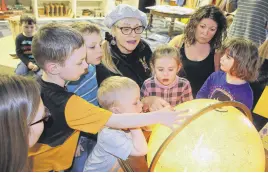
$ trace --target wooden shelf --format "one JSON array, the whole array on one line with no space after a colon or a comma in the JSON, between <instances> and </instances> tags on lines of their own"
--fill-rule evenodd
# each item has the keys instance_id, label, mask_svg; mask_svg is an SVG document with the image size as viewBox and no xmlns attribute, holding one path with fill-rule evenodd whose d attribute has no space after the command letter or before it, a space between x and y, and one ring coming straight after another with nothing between
<instances>
[{"instance_id":1,"label":"wooden shelf","mask_svg":"<svg viewBox=\"0 0 268 173\"><path fill-rule=\"evenodd\" d=\"M103 0L77 0L77 2L103 2Z\"/></svg>"},{"instance_id":2,"label":"wooden shelf","mask_svg":"<svg viewBox=\"0 0 268 173\"><path fill-rule=\"evenodd\" d=\"M114 7L115 7L115 1L117 0L31 0L34 13L36 18L41 18L43 19L45 17L39 17L38 10L38 8L42 8L41 3L51 3L49 2L56 3L62 2L64 3L69 2L69 4L68 5L71 10L74 17L75 19L78 15L80 19L82 16L80 15L81 11L78 10L89 9L100 9L103 17L104 16L107 15L108 12ZM132 5L138 8L137 5L139 0L123 0L123 4L124 2L127 4ZM61 18L62 17L47 17L48 19L51 18L56 18L54 19ZM93 18L91 16L87 16L85 17L89 17Z\"/></svg>"}]
</instances>

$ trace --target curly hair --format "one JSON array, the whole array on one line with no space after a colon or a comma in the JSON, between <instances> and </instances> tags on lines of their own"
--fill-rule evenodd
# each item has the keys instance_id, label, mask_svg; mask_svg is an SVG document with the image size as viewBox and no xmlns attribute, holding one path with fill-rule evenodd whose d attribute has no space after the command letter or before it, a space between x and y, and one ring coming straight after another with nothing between
<instances>
[{"instance_id":1,"label":"curly hair","mask_svg":"<svg viewBox=\"0 0 268 173\"><path fill-rule=\"evenodd\" d=\"M213 38L209 42L211 47L215 49L221 47L222 42L223 38L225 38L227 34L226 30L227 28L227 22L225 17L221 10L217 7L211 5L207 5L198 9L191 17L185 29L184 38L184 42L190 45L194 44L196 42L195 35L196 29L201 20L207 18L214 20L217 24L217 30Z\"/></svg>"}]
</instances>

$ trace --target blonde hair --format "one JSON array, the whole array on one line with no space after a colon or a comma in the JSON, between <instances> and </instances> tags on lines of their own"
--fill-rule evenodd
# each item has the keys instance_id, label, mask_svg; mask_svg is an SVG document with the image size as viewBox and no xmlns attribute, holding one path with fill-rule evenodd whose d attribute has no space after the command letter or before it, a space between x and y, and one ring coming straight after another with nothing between
<instances>
[{"instance_id":1,"label":"blonde hair","mask_svg":"<svg viewBox=\"0 0 268 173\"><path fill-rule=\"evenodd\" d=\"M233 58L234 58L234 63L230 70L231 75L235 76L243 80L245 80L251 82L255 81L257 78L259 73L259 69L261 65L261 61L258 54L258 49L256 45L252 42L249 40L242 38L233 38L226 40L223 45L222 50L229 56Z\"/></svg>"},{"instance_id":2,"label":"blonde hair","mask_svg":"<svg viewBox=\"0 0 268 173\"><path fill-rule=\"evenodd\" d=\"M87 22L83 22L79 21L81 22L73 22L75 23L71 24L71 27L77 30L83 34L91 34L95 32L95 33L100 34L100 29L97 25Z\"/></svg>"},{"instance_id":3,"label":"blonde hair","mask_svg":"<svg viewBox=\"0 0 268 173\"><path fill-rule=\"evenodd\" d=\"M113 37L110 33L106 32L105 35L106 40L102 42L104 43L102 45L103 53L102 64L110 71L114 73L115 74L117 74L123 76L121 72L118 69L114 63L113 59L112 58L110 49L111 49L109 41L107 41L107 39L109 40L114 39L111 37ZM115 22L117 23L111 27L111 30L113 34L115 31L115 25L119 22Z\"/></svg>"},{"instance_id":4,"label":"blonde hair","mask_svg":"<svg viewBox=\"0 0 268 173\"><path fill-rule=\"evenodd\" d=\"M137 83L131 79L126 77L117 76L113 76L106 79L101 83L99 88L98 91L97 96L99 103L103 108L108 109L117 104L121 97L122 97L121 92L124 90L139 89L139 87Z\"/></svg>"},{"instance_id":5,"label":"blonde hair","mask_svg":"<svg viewBox=\"0 0 268 173\"><path fill-rule=\"evenodd\" d=\"M164 57L168 57L172 58L176 61L178 66L182 65L181 64L180 54L178 49L172 46L168 45L160 45L162 46L158 46L153 53L150 62L150 64L152 70L155 65L156 60L161 58Z\"/></svg>"},{"instance_id":6,"label":"blonde hair","mask_svg":"<svg viewBox=\"0 0 268 173\"><path fill-rule=\"evenodd\" d=\"M266 40L259 48L259 50L258 48L260 58L262 58L262 64L266 58L267 60L268 58L268 40Z\"/></svg>"}]
</instances>

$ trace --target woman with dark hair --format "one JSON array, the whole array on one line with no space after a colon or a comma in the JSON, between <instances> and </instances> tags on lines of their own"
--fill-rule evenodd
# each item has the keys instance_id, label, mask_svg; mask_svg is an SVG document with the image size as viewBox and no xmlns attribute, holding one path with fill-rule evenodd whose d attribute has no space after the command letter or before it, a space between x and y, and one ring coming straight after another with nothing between
<instances>
[{"instance_id":1,"label":"woman with dark hair","mask_svg":"<svg viewBox=\"0 0 268 173\"><path fill-rule=\"evenodd\" d=\"M7 172L31 171L30 167L28 163L28 148L32 147L36 143L40 136L43 131L44 126L43 122L48 118L44 113L44 106L40 97L40 92L39 85L33 80L29 79L19 76L8 76L4 75L0 77L0 136L1 137L0 144L0 172Z\"/></svg>"},{"instance_id":2,"label":"woman with dark hair","mask_svg":"<svg viewBox=\"0 0 268 173\"><path fill-rule=\"evenodd\" d=\"M227 24L226 19L224 15L220 9L216 7L211 5L207 5L200 8L192 15L185 29L185 33L181 35L177 36L170 41L169 45L174 46L180 49L182 63L183 67L179 75L188 79L192 87L193 96L195 97L197 93L210 74L219 69L220 56L215 50L221 46L223 40L226 36L226 32Z\"/></svg>"}]
</instances>

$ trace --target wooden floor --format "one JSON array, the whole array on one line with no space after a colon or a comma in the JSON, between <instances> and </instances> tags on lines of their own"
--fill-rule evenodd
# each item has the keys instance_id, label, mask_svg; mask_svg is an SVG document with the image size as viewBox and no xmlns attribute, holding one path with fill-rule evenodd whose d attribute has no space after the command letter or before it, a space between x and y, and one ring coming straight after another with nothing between
<instances>
[{"instance_id":1,"label":"wooden floor","mask_svg":"<svg viewBox=\"0 0 268 173\"><path fill-rule=\"evenodd\" d=\"M14 42L12 35L0 38L0 49L1 47L0 54L0 74L5 73L5 69L9 69L10 72L10 68L11 68L15 69L20 60L9 55L10 53L15 52L15 40ZM4 68L5 67L7 68Z\"/></svg>"}]
</instances>

